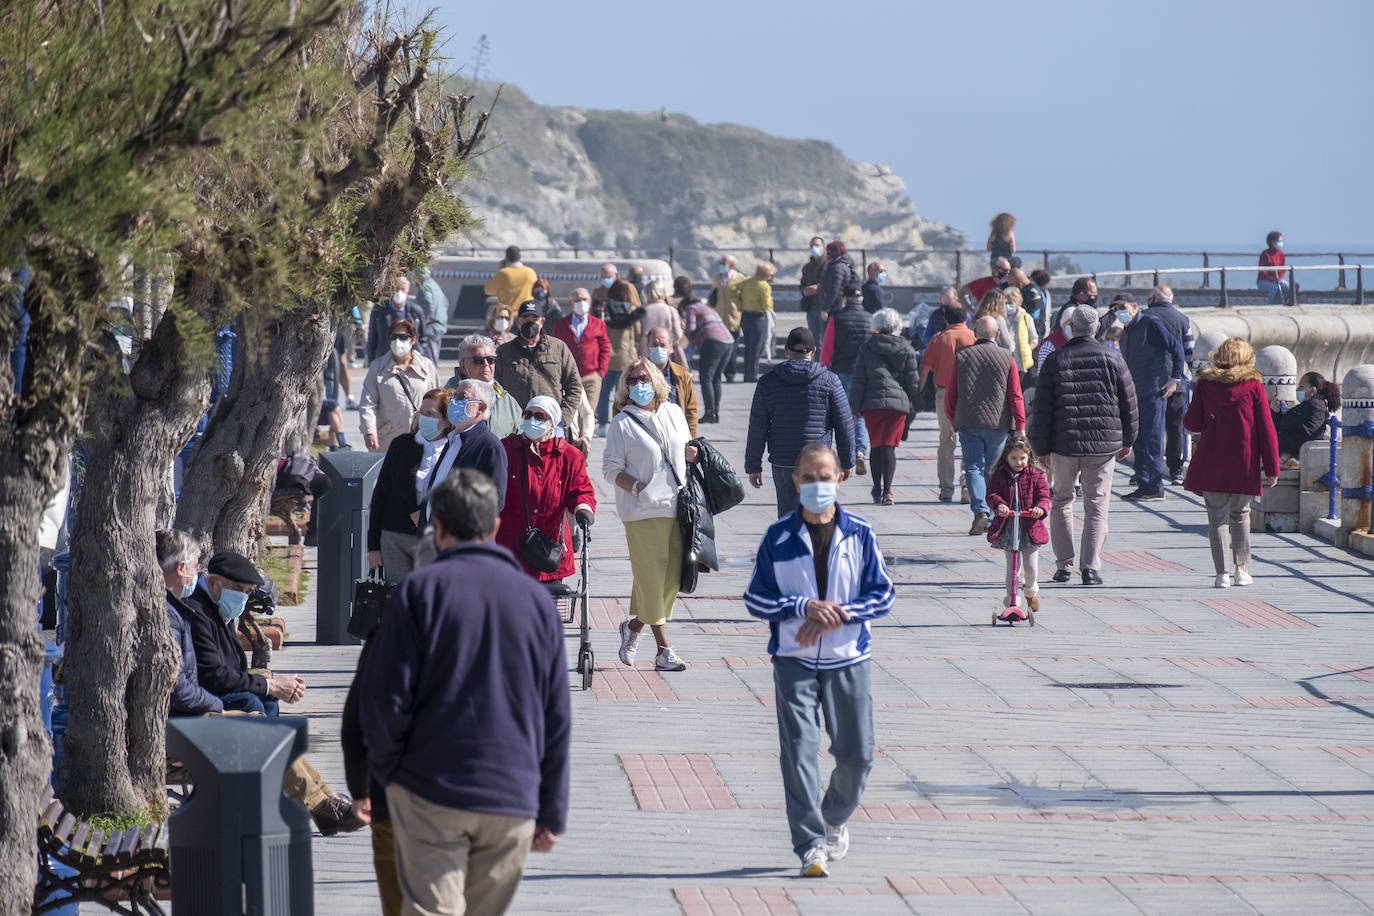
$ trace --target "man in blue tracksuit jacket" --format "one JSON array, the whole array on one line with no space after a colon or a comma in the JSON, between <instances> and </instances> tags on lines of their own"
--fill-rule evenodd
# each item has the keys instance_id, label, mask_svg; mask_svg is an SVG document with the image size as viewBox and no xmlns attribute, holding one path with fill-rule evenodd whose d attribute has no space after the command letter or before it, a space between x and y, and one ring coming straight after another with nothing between
<instances>
[{"instance_id":1,"label":"man in blue tracksuit jacket","mask_svg":"<svg viewBox=\"0 0 1374 916\"><path fill-rule=\"evenodd\" d=\"M847 821L857 807L873 760L874 738L870 689L870 621L890 613L894 589L870 524L834 504L840 473L834 450L826 443L811 443L800 451L793 474L802 506L769 527L759 548L754 573L744 598L751 615L769 622L771 635L768 650L773 659L783 784L794 850L802 860L802 876L823 877L828 874L827 862L843 858L848 848ZM823 799L820 792L818 711L823 713L835 767Z\"/></svg>"},{"instance_id":2,"label":"man in blue tracksuit jacket","mask_svg":"<svg viewBox=\"0 0 1374 916\"><path fill-rule=\"evenodd\" d=\"M1185 355L1182 343L1154 308L1141 312L1133 296L1128 293L1118 295L1111 308L1124 323L1120 346L1135 388L1140 422L1134 445L1135 475L1138 488L1122 497L1129 500L1158 500L1164 497L1163 483L1166 410L1171 396L1180 390L1184 380Z\"/></svg>"}]
</instances>

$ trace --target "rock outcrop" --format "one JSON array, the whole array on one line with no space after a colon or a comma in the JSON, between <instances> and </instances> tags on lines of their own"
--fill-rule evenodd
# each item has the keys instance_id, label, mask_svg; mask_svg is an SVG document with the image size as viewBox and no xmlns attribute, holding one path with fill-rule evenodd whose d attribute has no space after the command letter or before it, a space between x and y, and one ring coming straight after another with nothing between
<instances>
[{"instance_id":1,"label":"rock outcrop","mask_svg":"<svg viewBox=\"0 0 1374 916\"><path fill-rule=\"evenodd\" d=\"M647 114L536 105L516 87L505 85L492 120L491 143L479 163L481 177L464 192L467 201L486 226L480 245L626 252L665 258L671 245L677 267L697 277L705 276L716 249L749 249L737 255L745 271L775 248L775 259L787 276L794 272L812 235L842 239L849 247L885 261L892 283L912 284L945 281L953 276L952 255L922 255L909 252L970 247L963 232L919 216L902 180L883 165L851 162L826 141L782 139L738 125L702 125L681 114ZM495 86L477 85L479 100L489 101Z\"/></svg>"}]
</instances>

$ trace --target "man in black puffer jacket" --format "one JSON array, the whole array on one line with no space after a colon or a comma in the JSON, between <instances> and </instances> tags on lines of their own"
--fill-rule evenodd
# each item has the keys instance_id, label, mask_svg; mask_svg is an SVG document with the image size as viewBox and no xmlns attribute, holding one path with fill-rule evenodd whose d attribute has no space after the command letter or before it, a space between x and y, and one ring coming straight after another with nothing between
<instances>
[{"instance_id":1,"label":"man in black puffer jacket","mask_svg":"<svg viewBox=\"0 0 1374 916\"><path fill-rule=\"evenodd\" d=\"M766 445L773 472L779 519L795 510L799 502L799 493L791 475L802 448L813 442L831 443L833 435L841 466L841 480L846 479L854 463L853 423L848 398L838 378L823 366L811 360L816 347L810 329L799 327L789 333L785 347L788 359L761 377L755 390L750 416L745 459L745 470L753 487L758 488L763 484L763 456Z\"/></svg>"},{"instance_id":2,"label":"man in black puffer jacket","mask_svg":"<svg viewBox=\"0 0 1374 916\"><path fill-rule=\"evenodd\" d=\"M1041 367L1028 432L1035 454L1047 458L1052 477L1051 543L1056 560L1055 582L1068 582L1074 562L1074 479L1081 475L1085 512L1079 564L1083 585L1101 585L1100 554L1107 535L1110 487L1116 460L1125 458L1137 434L1138 420L1135 390L1123 358L1094 339L1099 319L1093 307L1079 304L1070 314L1071 340L1048 356Z\"/></svg>"},{"instance_id":3,"label":"man in black puffer jacket","mask_svg":"<svg viewBox=\"0 0 1374 916\"><path fill-rule=\"evenodd\" d=\"M830 349L823 354L828 357L824 362L839 379L846 392L851 393L855 363L860 348L873 335L872 316L863 308L861 303L846 299L840 310L832 314L830 325ZM865 474L870 443L866 427L859 413L860 406L851 395L849 405L855 424L856 452L855 471L861 476Z\"/></svg>"}]
</instances>

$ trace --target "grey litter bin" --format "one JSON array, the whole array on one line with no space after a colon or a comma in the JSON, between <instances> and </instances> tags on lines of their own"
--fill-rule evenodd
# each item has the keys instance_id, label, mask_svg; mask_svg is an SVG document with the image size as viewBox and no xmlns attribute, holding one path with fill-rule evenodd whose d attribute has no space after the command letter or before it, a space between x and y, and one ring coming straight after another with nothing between
<instances>
[{"instance_id":1,"label":"grey litter bin","mask_svg":"<svg viewBox=\"0 0 1374 916\"><path fill-rule=\"evenodd\" d=\"M367 570L367 548L366 541L370 501L384 454L361 451L339 451L320 454L321 467L330 481L330 489L319 499L316 643L322 645L357 644L346 631L355 580L365 577Z\"/></svg>"},{"instance_id":2,"label":"grey litter bin","mask_svg":"<svg viewBox=\"0 0 1374 916\"><path fill-rule=\"evenodd\" d=\"M313 913L313 871L311 853L311 817L302 805L283 796L282 779L289 762L304 752L308 743L307 719L296 716L271 719L243 717L172 718L167 725L168 757L183 762L190 772L193 789L190 798L168 818L173 911L179 916L287 916Z\"/></svg>"}]
</instances>

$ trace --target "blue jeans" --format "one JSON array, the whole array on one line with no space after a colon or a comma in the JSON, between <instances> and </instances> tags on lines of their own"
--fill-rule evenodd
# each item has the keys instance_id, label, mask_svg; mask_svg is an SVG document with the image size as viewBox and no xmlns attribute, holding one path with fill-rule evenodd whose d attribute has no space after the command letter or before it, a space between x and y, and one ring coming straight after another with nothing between
<instances>
[{"instance_id":1,"label":"blue jeans","mask_svg":"<svg viewBox=\"0 0 1374 916\"><path fill-rule=\"evenodd\" d=\"M1289 284L1285 282L1277 282L1266 280L1257 280L1256 288L1268 294L1267 303L1272 304L1286 304L1289 296Z\"/></svg>"},{"instance_id":2,"label":"blue jeans","mask_svg":"<svg viewBox=\"0 0 1374 916\"><path fill-rule=\"evenodd\" d=\"M225 710L233 710L262 715L273 718L277 717L279 713L279 701L273 698L264 699L251 692L245 691L226 694L221 698Z\"/></svg>"},{"instance_id":3,"label":"blue jeans","mask_svg":"<svg viewBox=\"0 0 1374 916\"><path fill-rule=\"evenodd\" d=\"M986 498L987 481L992 467L1000 456L1008 435L1006 430L984 428L966 428L958 431L961 447L966 486L969 492L971 511L975 514L989 514Z\"/></svg>"},{"instance_id":4,"label":"blue jeans","mask_svg":"<svg viewBox=\"0 0 1374 916\"><path fill-rule=\"evenodd\" d=\"M818 307L806 312L807 326L811 331L818 347L822 343L828 318L823 318L821 310Z\"/></svg>"},{"instance_id":5,"label":"blue jeans","mask_svg":"<svg viewBox=\"0 0 1374 916\"><path fill-rule=\"evenodd\" d=\"M793 479L793 467L785 467L778 465L770 465L772 469L777 508L777 515L779 519L795 511L799 504L799 491Z\"/></svg>"},{"instance_id":6,"label":"blue jeans","mask_svg":"<svg viewBox=\"0 0 1374 916\"><path fill-rule=\"evenodd\" d=\"M794 850L798 856L825 842L825 826L843 826L857 808L875 757L869 661L835 669L812 670L794 658L774 656L773 661L781 767L787 813ZM827 790L822 798L818 761L820 736L818 713L823 714L835 766Z\"/></svg>"},{"instance_id":7,"label":"blue jeans","mask_svg":"<svg viewBox=\"0 0 1374 916\"><path fill-rule=\"evenodd\" d=\"M601 425L607 424L610 419L609 415L610 405L623 373L621 370L609 370L603 378L596 413L596 422Z\"/></svg>"},{"instance_id":8,"label":"blue jeans","mask_svg":"<svg viewBox=\"0 0 1374 916\"><path fill-rule=\"evenodd\" d=\"M1156 389L1163 386L1152 380L1145 380L1145 385L1137 389L1137 399L1139 422L1138 434L1134 442L1134 469L1139 489L1147 493L1158 493L1163 491L1165 419L1167 402Z\"/></svg>"},{"instance_id":9,"label":"blue jeans","mask_svg":"<svg viewBox=\"0 0 1374 916\"><path fill-rule=\"evenodd\" d=\"M850 408L855 427L856 454L866 457L869 451L869 439L867 429L857 406L850 399ZM847 395L850 391L853 377L851 373L836 373Z\"/></svg>"}]
</instances>

